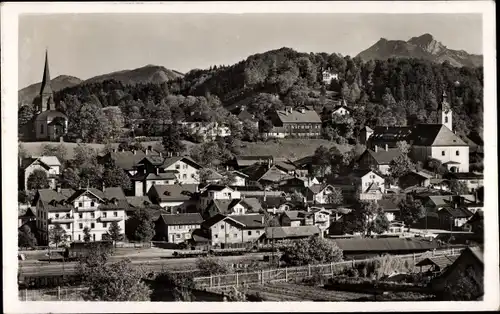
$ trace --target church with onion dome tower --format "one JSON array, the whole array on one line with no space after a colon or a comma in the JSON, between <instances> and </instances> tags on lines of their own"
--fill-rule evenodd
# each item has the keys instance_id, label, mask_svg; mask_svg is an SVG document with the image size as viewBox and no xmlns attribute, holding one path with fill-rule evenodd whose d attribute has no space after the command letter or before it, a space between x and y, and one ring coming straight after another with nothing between
<instances>
[{"instance_id":1,"label":"church with onion dome tower","mask_svg":"<svg viewBox=\"0 0 500 314\"><path fill-rule=\"evenodd\" d=\"M53 97L53 91L51 87L51 83L48 59L48 52L46 51L44 70L39 97L35 100L36 111L36 115L34 123L35 133L35 139L41 141L45 140L52 141L57 141L67 133L68 125L68 119L66 115L55 108L55 103Z\"/></svg>"}]
</instances>

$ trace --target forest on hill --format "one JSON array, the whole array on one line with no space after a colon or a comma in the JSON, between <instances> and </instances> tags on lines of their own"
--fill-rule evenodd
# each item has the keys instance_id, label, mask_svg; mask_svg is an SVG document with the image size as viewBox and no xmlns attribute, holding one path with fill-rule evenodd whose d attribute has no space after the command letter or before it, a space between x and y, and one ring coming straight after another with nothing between
<instances>
[{"instance_id":1,"label":"forest on hill","mask_svg":"<svg viewBox=\"0 0 500 314\"><path fill-rule=\"evenodd\" d=\"M208 69L195 69L178 78L158 84L152 83L129 85L113 80L80 84L57 91L54 96L58 108L69 116L69 135L92 143L124 136L120 133L123 126L134 129L134 135L160 136L165 124L181 120L196 112L200 120L234 124L235 117L229 112L242 105L259 120L261 125L266 125L269 110L281 109L286 107L312 106L321 113L333 107L342 97L352 109L352 131L344 135L347 141L355 142L358 130L364 127L403 125L410 125L421 122L428 123L437 123L437 110L443 91L447 93L449 102L454 112L453 127L459 135L468 135L472 130L482 135L483 117L483 68L453 67L446 61L441 64L419 59L395 59L368 61L337 54L317 53L301 53L288 48L283 48L249 56L246 60L230 66L213 66ZM34 112L33 106L22 106L19 112L20 131L33 118ZM321 72L326 69L338 74L340 79L326 86L322 84Z\"/></svg>"}]
</instances>

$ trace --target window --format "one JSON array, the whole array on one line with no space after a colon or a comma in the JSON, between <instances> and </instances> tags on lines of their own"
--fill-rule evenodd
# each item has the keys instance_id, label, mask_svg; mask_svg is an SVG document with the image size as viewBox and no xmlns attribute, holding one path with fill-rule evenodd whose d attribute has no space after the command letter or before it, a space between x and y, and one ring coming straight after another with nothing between
<instances>
[{"instance_id":1,"label":"window","mask_svg":"<svg viewBox=\"0 0 500 314\"><path fill-rule=\"evenodd\" d=\"M59 218L59 214L55 214L55 218Z\"/></svg>"},{"instance_id":2,"label":"window","mask_svg":"<svg viewBox=\"0 0 500 314\"><path fill-rule=\"evenodd\" d=\"M186 164L184 165L183 166L184 169L188 169L188 165Z\"/></svg>"},{"instance_id":3,"label":"window","mask_svg":"<svg viewBox=\"0 0 500 314\"><path fill-rule=\"evenodd\" d=\"M456 156L459 156L460 154L458 149L456 152Z\"/></svg>"},{"instance_id":4,"label":"window","mask_svg":"<svg viewBox=\"0 0 500 314\"><path fill-rule=\"evenodd\" d=\"M94 207L95 206L95 202L93 200L91 203L91 207Z\"/></svg>"},{"instance_id":5,"label":"window","mask_svg":"<svg viewBox=\"0 0 500 314\"><path fill-rule=\"evenodd\" d=\"M260 235L260 231L258 229L256 232L257 235Z\"/></svg>"},{"instance_id":6,"label":"window","mask_svg":"<svg viewBox=\"0 0 500 314\"><path fill-rule=\"evenodd\" d=\"M183 179L187 179L187 175L185 174L183 174Z\"/></svg>"},{"instance_id":7,"label":"window","mask_svg":"<svg viewBox=\"0 0 500 314\"><path fill-rule=\"evenodd\" d=\"M445 123L448 123L448 116L445 116Z\"/></svg>"},{"instance_id":8,"label":"window","mask_svg":"<svg viewBox=\"0 0 500 314\"><path fill-rule=\"evenodd\" d=\"M249 236L252 235L252 231L248 231L248 234Z\"/></svg>"},{"instance_id":9,"label":"window","mask_svg":"<svg viewBox=\"0 0 500 314\"><path fill-rule=\"evenodd\" d=\"M95 223L91 223L91 229L95 228Z\"/></svg>"},{"instance_id":10,"label":"window","mask_svg":"<svg viewBox=\"0 0 500 314\"><path fill-rule=\"evenodd\" d=\"M94 233L93 235L93 240L94 242L96 237Z\"/></svg>"},{"instance_id":11,"label":"window","mask_svg":"<svg viewBox=\"0 0 500 314\"><path fill-rule=\"evenodd\" d=\"M218 235L216 234L213 236L216 238L218 238Z\"/></svg>"},{"instance_id":12,"label":"window","mask_svg":"<svg viewBox=\"0 0 500 314\"><path fill-rule=\"evenodd\" d=\"M234 238L237 238L238 236L238 234L234 234Z\"/></svg>"},{"instance_id":13,"label":"window","mask_svg":"<svg viewBox=\"0 0 500 314\"><path fill-rule=\"evenodd\" d=\"M224 229L224 225L221 225L221 229Z\"/></svg>"},{"instance_id":14,"label":"window","mask_svg":"<svg viewBox=\"0 0 500 314\"><path fill-rule=\"evenodd\" d=\"M83 202L79 202L78 205L78 207L83 207Z\"/></svg>"},{"instance_id":15,"label":"window","mask_svg":"<svg viewBox=\"0 0 500 314\"><path fill-rule=\"evenodd\" d=\"M180 169L180 165L178 164L174 167L178 170Z\"/></svg>"},{"instance_id":16,"label":"window","mask_svg":"<svg viewBox=\"0 0 500 314\"><path fill-rule=\"evenodd\" d=\"M176 234L176 238L179 239L180 238L180 234Z\"/></svg>"},{"instance_id":17,"label":"window","mask_svg":"<svg viewBox=\"0 0 500 314\"><path fill-rule=\"evenodd\" d=\"M40 133L43 134L44 132L44 125L42 124L40 129Z\"/></svg>"},{"instance_id":18,"label":"window","mask_svg":"<svg viewBox=\"0 0 500 314\"><path fill-rule=\"evenodd\" d=\"M81 235L78 235L78 241L81 241Z\"/></svg>"},{"instance_id":19,"label":"window","mask_svg":"<svg viewBox=\"0 0 500 314\"><path fill-rule=\"evenodd\" d=\"M443 149L442 154L442 156L445 156L445 151Z\"/></svg>"},{"instance_id":20,"label":"window","mask_svg":"<svg viewBox=\"0 0 500 314\"><path fill-rule=\"evenodd\" d=\"M102 215L103 218L106 218L107 216L107 212L103 212Z\"/></svg>"},{"instance_id":21,"label":"window","mask_svg":"<svg viewBox=\"0 0 500 314\"><path fill-rule=\"evenodd\" d=\"M107 223L103 223L103 228L107 228Z\"/></svg>"},{"instance_id":22,"label":"window","mask_svg":"<svg viewBox=\"0 0 500 314\"><path fill-rule=\"evenodd\" d=\"M117 214L119 213L115 212L113 213L114 217L117 217L119 215Z\"/></svg>"},{"instance_id":23,"label":"window","mask_svg":"<svg viewBox=\"0 0 500 314\"><path fill-rule=\"evenodd\" d=\"M83 224L81 223L79 223L79 229L83 229Z\"/></svg>"},{"instance_id":24,"label":"window","mask_svg":"<svg viewBox=\"0 0 500 314\"><path fill-rule=\"evenodd\" d=\"M79 217L80 219L83 218L83 214L81 213L79 213Z\"/></svg>"},{"instance_id":25,"label":"window","mask_svg":"<svg viewBox=\"0 0 500 314\"><path fill-rule=\"evenodd\" d=\"M68 222L66 225L66 229L70 229L70 225Z\"/></svg>"},{"instance_id":26,"label":"window","mask_svg":"<svg viewBox=\"0 0 500 314\"><path fill-rule=\"evenodd\" d=\"M95 218L95 213L91 213L91 218Z\"/></svg>"}]
</instances>

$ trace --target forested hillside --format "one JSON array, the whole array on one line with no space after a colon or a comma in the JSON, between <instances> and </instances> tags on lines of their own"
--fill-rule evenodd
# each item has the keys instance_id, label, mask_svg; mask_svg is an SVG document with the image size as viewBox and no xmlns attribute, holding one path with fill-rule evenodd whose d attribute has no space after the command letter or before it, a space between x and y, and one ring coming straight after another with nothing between
<instances>
[{"instance_id":1,"label":"forested hillside","mask_svg":"<svg viewBox=\"0 0 500 314\"><path fill-rule=\"evenodd\" d=\"M363 61L359 58L344 57L337 54L315 53L300 53L288 48L283 48L250 56L245 60L231 66L216 66L203 70L192 70L183 77L158 84L153 83L129 85L114 80L77 85L55 92L55 99L61 110L67 113L70 123L70 133L85 140L98 141L118 135L117 125L124 124L140 135L158 135L158 126L171 120L178 121L194 112L200 112L202 120L232 123L228 111L242 104L261 121L266 121L268 110L278 109L289 106L311 105L320 112L334 104L342 96L353 109L353 134L349 136L354 140L359 129L366 125L372 127L376 125L401 125L423 122L437 123L437 106L441 99L441 94L445 89L454 112L454 128L460 136L476 130L482 135L483 115L483 68L453 67L447 62L440 64L418 59L390 59L383 61ZM321 86L321 71L328 68L339 75L339 80L328 86ZM31 118L31 108L20 108L20 126ZM142 129L134 123L143 118L146 126Z\"/></svg>"}]
</instances>

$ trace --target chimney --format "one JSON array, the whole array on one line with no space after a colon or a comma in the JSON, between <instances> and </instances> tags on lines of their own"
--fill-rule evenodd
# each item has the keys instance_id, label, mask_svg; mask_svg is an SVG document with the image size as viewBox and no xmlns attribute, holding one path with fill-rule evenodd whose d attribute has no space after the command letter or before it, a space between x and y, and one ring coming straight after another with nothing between
<instances>
[{"instance_id":1,"label":"chimney","mask_svg":"<svg viewBox=\"0 0 500 314\"><path fill-rule=\"evenodd\" d=\"M261 223L264 224L265 222L264 215L262 215L261 218Z\"/></svg>"},{"instance_id":2,"label":"chimney","mask_svg":"<svg viewBox=\"0 0 500 314\"><path fill-rule=\"evenodd\" d=\"M103 181L102 187L102 191L105 192L106 188L105 184Z\"/></svg>"},{"instance_id":3,"label":"chimney","mask_svg":"<svg viewBox=\"0 0 500 314\"><path fill-rule=\"evenodd\" d=\"M134 150L136 149L132 150L133 154L136 155L136 150Z\"/></svg>"},{"instance_id":4,"label":"chimney","mask_svg":"<svg viewBox=\"0 0 500 314\"><path fill-rule=\"evenodd\" d=\"M388 144L385 144L385 151L388 151Z\"/></svg>"},{"instance_id":5,"label":"chimney","mask_svg":"<svg viewBox=\"0 0 500 314\"><path fill-rule=\"evenodd\" d=\"M378 145L375 145L374 150L376 154L378 151Z\"/></svg>"},{"instance_id":6,"label":"chimney","mask_svg":"<svg viewBox=\"0 0 500 314\"><path fill-rule=\"evenodd\" d=\"M155 172L157 176L159 174L159 170L158 167L155 167Z\"/></svg>"},{"instance_id":7,"label":"chimney","mask_svg":"<svg viewBox=\"0 0 500 314\"><path fill-rule=\"evenodd\" d=\"M61 191L61 186L59 185L57 185L56 190L59 194Z\"/></svg>"}]
</instances>

